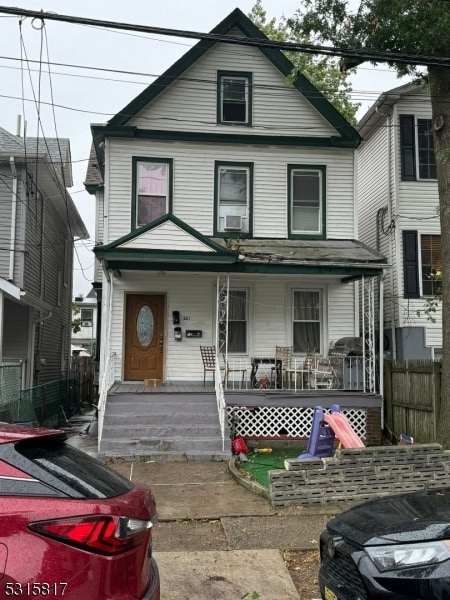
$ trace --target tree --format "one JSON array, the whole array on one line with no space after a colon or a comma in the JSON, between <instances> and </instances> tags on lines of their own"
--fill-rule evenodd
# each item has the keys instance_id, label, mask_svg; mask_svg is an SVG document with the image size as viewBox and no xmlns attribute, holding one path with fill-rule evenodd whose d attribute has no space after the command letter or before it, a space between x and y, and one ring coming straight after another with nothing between
<instances>
[{"instance_id":1,"label":"tree","mask_svg":"<svg viewBox=\"0 0 450 600\"><path fill-rule=\"evenodd\" d=\"M450 57L450 2L446 0L360 0L358 10L350 11L346 0L303 0L303 6L288 23L292 30L311 37L315 41L342 48L391 53L402 53L411 63L387 61L401 75L409 74L417 78L422 78L429 87L431 99L434 147L436 156L441 233L442 279L442 333L443 343L442 366L441 406L438 424L437 441L447 448L450 447L450 151L450 69L442 59ZM423 68L414 64L418 59L418 55L438 58L435 64ZM344 69L364 62L364 57L355 60L343 59L342 64ZM374 64L381 61L369 60Z\"/></svg>"},{"instance_id":2,"label":"tree","mask_svg":"<svg viewBox=\"0 0 450 600\"><path fill-rule=\"evenodd\" d=\"M74 303L72 305L72 321L71 326L73 334L74 333L78 333L81 329L81 316L76 316L80 314L80 310L79 306Z\"/></svg>"},{"instance_id":3,"label":"tree","mask_svg":"<svg viewBox=\"0 0 450 600\"><path fill-rule=\"evenodd\" d=\"M337 60L326 58L322 58L317 55L295 52L285 52L286 57L295 65L292 75L293 80L298 72L304 75L335 107L352 125L356 124L356 113L360 105L350 101L351 84L348 80L349 74L341 71ZM311 43L310 39L297 28L293 28L285 17L281 17L277 25L275 17L267 21L267 14L262 5L262 0L257 0L247 17L270 39L274 41L280 41L302 43Z\"/></svg>"}]
</instances>

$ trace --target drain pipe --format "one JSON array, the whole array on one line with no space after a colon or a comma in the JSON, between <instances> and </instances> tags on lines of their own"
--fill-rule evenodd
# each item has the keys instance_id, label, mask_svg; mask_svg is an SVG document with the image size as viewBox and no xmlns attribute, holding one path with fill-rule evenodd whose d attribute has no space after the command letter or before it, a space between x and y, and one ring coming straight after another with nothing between
<instances>
[{"instance_id":1,"label":"drain pipe","mask_svg":"<svg viewBox=\"0 0 450 600\"><path fill-rule=\"evenodd\" d=\"M10 282L14 280L14 269L15 253L16 233L17 207L17 192L18 186L17 173L14 156L10 156L10 166L13 178L12 189L11 216L10 243L9 270L8 278Z\"/></svg>"}]
</instances>

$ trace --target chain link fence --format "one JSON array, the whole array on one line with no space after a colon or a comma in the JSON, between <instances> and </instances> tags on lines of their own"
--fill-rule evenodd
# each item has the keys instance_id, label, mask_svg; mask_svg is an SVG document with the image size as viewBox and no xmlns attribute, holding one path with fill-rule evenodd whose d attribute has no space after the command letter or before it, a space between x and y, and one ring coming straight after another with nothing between
<instances>
[{"instance_id":1,"label":"chain link fence","mask_svg":"<svg viewBox=\"0 0 450 600\"><path fill-rule=\"evenodd\" d=\"M12 423L26 423L50 427L59 427L67 424L67 420L72 416L80 413L80 387L76 379L67 379L50 382L25 390L21 390L22 374L22 363L2 363L0 367L0 421Z\"/></svg>"}]
</instances>

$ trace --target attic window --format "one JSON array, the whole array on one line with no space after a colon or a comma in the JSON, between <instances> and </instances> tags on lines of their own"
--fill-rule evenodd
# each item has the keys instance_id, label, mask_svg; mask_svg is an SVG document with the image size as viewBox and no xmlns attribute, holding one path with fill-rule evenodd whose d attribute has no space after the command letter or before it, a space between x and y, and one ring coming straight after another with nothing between
<instances>
[{"instance_id":1,"label":"attic window","mask_svg":"<svg viewBox=\"0 0 450 600\"><path fill-rule=\"evenodd\" d=\"M251 73L235 72L218 72L218 112L217 119L218 123L242 125L251 125L252 107L252 102L251 85L252 87Z\"/></svg>"}]
</instances>

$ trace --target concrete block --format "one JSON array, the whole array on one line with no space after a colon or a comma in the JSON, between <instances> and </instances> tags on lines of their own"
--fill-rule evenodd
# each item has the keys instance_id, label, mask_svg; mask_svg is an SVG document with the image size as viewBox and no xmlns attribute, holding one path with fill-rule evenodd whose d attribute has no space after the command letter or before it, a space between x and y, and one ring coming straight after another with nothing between
<instances>
[{"instance_id":1,"label":"concrete block","mask_svg":"<svg viewBox=\"0 0 450 600\"><path fill-rule=\"evenodd\" d=\"M285 459L285 468L288 470L303 470L320 469L324 470L325 466L321 459L315 458L311 459L304 459L300 460L296 459Z\"/></svg>"}]
</instances>

